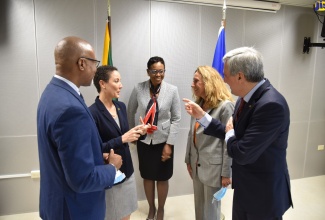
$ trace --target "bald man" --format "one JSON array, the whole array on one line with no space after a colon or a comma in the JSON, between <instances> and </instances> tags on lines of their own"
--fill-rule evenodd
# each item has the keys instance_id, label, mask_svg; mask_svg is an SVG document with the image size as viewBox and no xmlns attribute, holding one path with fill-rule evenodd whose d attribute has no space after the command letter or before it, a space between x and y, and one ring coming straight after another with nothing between
<instances>
[{"instance_id":1,"label":"bald man","mask_svg":"<svg viewBox=\"0 0 325 220\"><path fill-rule=\"evenodd\" d=\"M56 69L56 73L42 94L37 111L37 121L38 143L41 176L40 183L40 217L45 220L94 219L105 219L105 189L113 187L116 171L123 164L120 156L111 151L109 158L109 164L105 164L101 148L102 142L93 119L79 91L79 86L89 86L99 63L96 59L92 46L87 42L77 37L68 37L61 40L54 50Z\"/></svg>"}]
</instances>

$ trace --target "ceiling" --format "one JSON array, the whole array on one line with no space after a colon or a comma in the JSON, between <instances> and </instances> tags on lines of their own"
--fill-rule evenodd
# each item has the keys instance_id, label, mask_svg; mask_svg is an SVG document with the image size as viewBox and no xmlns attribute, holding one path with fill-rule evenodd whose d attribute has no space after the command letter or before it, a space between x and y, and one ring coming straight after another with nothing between
<instances>
[{"instance_id":1,"label":"ceiling","mask_svg":"<svg viewBox=\"0 0 325 220\"><path fill-rule=\"evenodd\" d=\"M314 4L318 1L318 2L321 0L229 0L229 4L230 2L234 3L238 2L239 3L242 1L248 3L248 5L254 5L254 2L268 2L279 3L282 5L288 5L302 7L313 8ZM215 4L222 5L224 1L226 1L226 5L227 4L227 0L154 0L155 1L162 1L171 2L176 1L174 2L179 2L188 3L186 2L193 3L211 4Z\"/></svg>"},{"instance_id":2,"label":"ceiling","mask_svg":"<svg viewBox=\"0 0 325 220\"><path fill-rule=\"evenodd\" d=\"M313 8L313 4L318 0L250 0L253 1L257 1L270 2L274 2L279 3L283 5L290 5L295 6L306 7ZM197 2L205 2L205 0L194 0ZM234 1L238 1L240 2L242 0L231 0ZM208 1L211 2L211 0ZM226 4L227 2L227 0L226 0Z\"/></svg>"},{"instance_id":3,"label":"ceiling","mask_svg":"<svg viewBox=\"0 0 325 220\"><path fill-rule=\"evenodd\" d=\"M266 1L273 2L277 2L283 5L291 5L295 6L308 7L313 8L313 4L317 1L315 0L272 0L274 1L270 0L263 0Z\"/></svg>"}]
</instances>

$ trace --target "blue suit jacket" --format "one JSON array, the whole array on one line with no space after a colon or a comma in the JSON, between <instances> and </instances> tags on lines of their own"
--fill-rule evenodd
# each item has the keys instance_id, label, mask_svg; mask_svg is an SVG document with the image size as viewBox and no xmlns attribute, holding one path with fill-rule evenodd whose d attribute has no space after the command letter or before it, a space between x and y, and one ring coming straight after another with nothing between
<instances>
[{"instance_id":1,"label":"blue suit jacket","mask_svg":"<svg viewBox=\"0 0 325 220\"><path fill-rule=\"evenodd\" d=\"M37 114L37 121L38 143L41 175L40 182L40 217L43 219L56 220L79 219L104 219L105 215L105 188L112 187L115 176L115 169L112 165L104 165L101 148L101 140L92 116L84 102L78 94L68 84L61 80L54 77L44 90L39 103Z\"/></svg>"},{"instance_id":2,"label":"blue suit jacket","mask_svg":"<svg viewBox=\"0 0 325 220\"><path fill-rule=\"evenodd\" d=\"M122 135L129 130L125 103L117 101L113 101L117 111L120 127L117 124L102 102L97 97L94 104L89 107L89 109L94 119L100 135L102 139L103 143L103 152L109 153L110 149L114 149L114 153L121 155L123 163L120 169L126 176L128 178L133 174L134 170L131 156L128 143L122 143Z\"/></svg>"},{"instance_id":3,"label":"blue suit jacket","mask_svg":"<svg viewBox=\"0 0 325 220\"><path fill-rule=\"evenodd\" d=\"M267 81L257 89L242 111L238 121L234 122L235 136L230 138L227 143L228 154L233 158L233 163L232 168L233 174L232 187L235 189L234 194L233 207L248 213L268 217L272 217L281 216L292 204L290 188L290 182L286 159L286 152L290 120L288 104L282 95ZM225 135L224 127L218 120L213 120L206 129L204 133L220 137ZM237 102L234 114L235 116L239 103Z\"/></svg>"}]
</instances>

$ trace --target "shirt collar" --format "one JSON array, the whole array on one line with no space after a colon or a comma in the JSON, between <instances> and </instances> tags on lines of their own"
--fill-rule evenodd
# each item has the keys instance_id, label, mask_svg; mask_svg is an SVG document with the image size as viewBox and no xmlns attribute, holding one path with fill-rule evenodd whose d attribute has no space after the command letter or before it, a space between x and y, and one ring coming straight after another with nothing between
<instances>
[{"instance_id":1,"label":"shirt collar","mask_svg":"<svg viewBox=\"0 0 325 220\"><path fill-rule=\"evenodd\" d=\"M59 79L65 82L71 87L80 95L80 92L78 87L73 83L67 79L63 77L56 74L55 73L54 77Z\"/></svg>"},{"instance_id":2,"label":"shirt collar","mask_svg":"<svg viewBox=\"0 0 325 220\"><path fill-rule=\"evenodd\" d=\"M255 91L267 80L264 79L262 80L253 87L254 88L250 90L243 98L246 103L250 100Z\"/></svg>"}]
</instances>

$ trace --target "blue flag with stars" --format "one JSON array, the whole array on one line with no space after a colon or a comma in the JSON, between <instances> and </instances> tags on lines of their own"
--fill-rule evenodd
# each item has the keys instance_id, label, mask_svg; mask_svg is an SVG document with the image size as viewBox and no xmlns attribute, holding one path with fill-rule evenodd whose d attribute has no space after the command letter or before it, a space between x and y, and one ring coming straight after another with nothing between
<instances>
[{"instance_id":1,"label":"blue flag with stars","mask_svg":"<svg viewBox=\"0 0 325 220\"><path fill-rule=\"evenodd\" d=\"M217 70L222 77L223 79L224 77L223 71L224 65L223 61L222 59L225 54L226 50L225 35L225 29L222 25L219 30L218 38L215 50L212 66L213 67Z\"/></svg>"}]
</instances>

